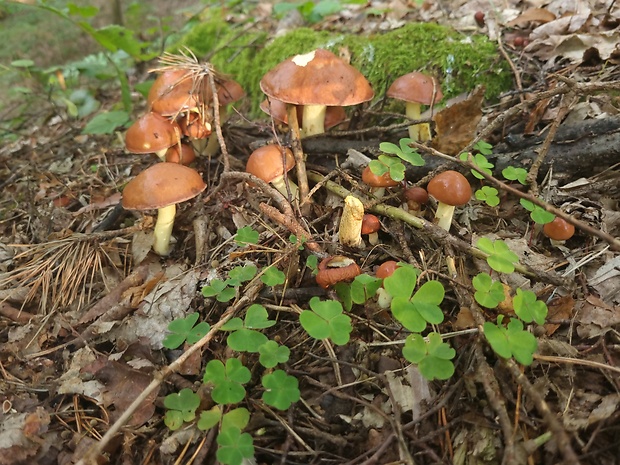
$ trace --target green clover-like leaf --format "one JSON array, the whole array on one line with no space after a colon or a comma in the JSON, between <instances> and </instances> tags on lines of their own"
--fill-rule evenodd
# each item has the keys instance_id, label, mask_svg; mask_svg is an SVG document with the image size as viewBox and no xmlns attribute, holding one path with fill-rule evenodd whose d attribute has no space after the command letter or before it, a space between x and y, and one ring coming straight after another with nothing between
<instances>
[{"instance_id":1,"label":"green clover-like leaf","mask_svg":"<svg viewBox=\"0 0 620 465\"><path fill-rule=\"evenodd\" d=\"M265 389L262 398L265 403L280 410L285 410L289 408L292 403L297 402L300 398L300 392L298 386L298 380L293 376L289 376L282 370L277 370L272 373L264 376L262 379L262 384Z\"/></svg>"},{"instance_id":2,"label":"green clover-like leaf","mask_svg":"<svg viewBox=\"0 0 620 465\"><path fill-rule=\"evenodd\" d=\"M382 282L381 280L366 274L357 275L350 285L351 291L351 298L354 303L362 305L368 300L374 297L377 291L381 286Z\"/></svg>"},{"instance_id":3,"label":"green clover-like leaf","mask_svg":"<svg viewBox=\"0 0 620 465\"><path fill-rule=\"evenodd\" d=\"M286 275L273 265L268 267L263 270L263 274L261 276L261 280L265 285L270 286L275 286L279 285L284 284L286 279Z\"/></svg>"},{"instance_id":4,"label":"green clover-like leaf","mask_svg":"<svg viewBox=\"0 0 620 465\"><path fill-rule=\"evenodd\" d=\"M454 366L451 361L454 357L456 353L448 344L444 342L438 333L433 332L428 335L428 343L421 334L412 334L407 337L403 351L403 356L409 361L418 365L419 370L425 378L429 380L438 379L449 379L454 373Z\"/></svg>"},{"instance_id":5,"label":"green clover-like leaf","mask_svg":"<svg viewBox=\"0 0 620 465\"><path fill-rule=\"evenodd\" d=\"M548 311L547 305L543 301L539 300L534 292L527 290L523 290L519 288L516 292L516 294L513 300L513 304L515 312L522 320L528 323L534 321L540 325L544 324Z\"/></svg>"},{"instance_id":6,"label":"green clover-like leaf","mask_svg":"<svg viewBox=\"0 0 620 465\"><path fill-rule=\"evenodd\" d=\"M224 430L233 427L243 430L249 423L250 415L249 411L246 408L240 407L230 411L223 415L221 429Z\"/></svg>"},{"instance_id":7,"label":"green clover-like leaf","mask_svg":"<svg viewBox=\"0 0 620 465\"><path fill-rule=\"evenodd\" d=\"M502 175L507 179L512 181L516 180L523 185L527 185L527 178L528 172L523 168L518 168L510 166L502 170Z\"/></svg>"},{"instance_id":8,"label":"green clover-like leaf","mask_svg":"<svg viewBox=\"0 0 620 465\"><path fill-rule=\"evenodd\" d=\"M488 205L492 207L499 205L500 201L498 195L498 190L492 187L488 186L484 186L480 189L476 190L474 194L477 200L483 201Z\"/></svg>"},{"instance_id":9,"label":"green clover-like leaf","mask_svg":"<svg viewBox=\"0 0 620 465\"><path fill-rule=\"evenodd\" d=\"M202 411L199 418L197 422L197 427L202 431L206 431L212 428L217 425L222 417L222 413L220 405L214 405L210 410Z\"/></svg>"},{"instance_id":10,"label":"green clover-like leaf","mask_svg":"<svg viewBox=\"0 0 620 465\"><path fill-rule=\"evenodd\" d=\"M528 332L523 330L523 323L519 320L515 318L511 319L506 327L502 326L503 315L499 315L497 321L497 325L487 321L483 326L484 333L487 340L495 352L500 356L504 358L509 358L512 356L520 363L524 365L530 365L533 360L533 355L537 348L537 341L534 335Z\"/></svg>"},{"instance_id":11,"label":"green clover-like leaf","mask_svg":"<svg viewBox=\"0 0 620 465\"><path fill-rule=\"evenodd\" d=\"M163 346L169 349L176 349L186 341L190 344L194 344L210 331L209 323L202 322L195 326L194 326L199 317L199 313L192 313L185 318L181 318L173 321L168 325L168 329L171 333L166 336L162 342Z\"/></svg>"},{"instance_id":12,"label":"green clover-like leaf","mask_svg":"<svg viewBox=\"0 0 620 465\"><path fill-rule=\"evenodd\" d=\"M219 447L216 453L217 460L226 465L241 465L245 459L251 459L254 455L254 449L252 436L247 433L242 433L239 428L229 427L225 429L222 429L218 435L216 440Z\"/></svg>"},{"instance_id":13,"label":"green clover-like leaf","mask_svg":"<svg viewBox=\"0 0 620 465\"><path fill-rule=\"evenodd\" d=\"M504 290L501 282L495 281L486 273L480 273L473 278L472 282L476 291L474 295L476 301L482 306L489 308L494 308L505 299Z\"/></svg>"},{"instance_id":14,"label":"green clover-like leaf","mask_svg":"<svg viewBox=\"0 0 620 465\"><path fill-rule=\"evenodd\" d=\"M251 226L244 226L238 230L235 236L235 242L241 245L257 244L259 240L259 232L254 230Z\"/></svg>"},{"instance_id":15,"label":"green clover-like leaf","mask_svg":"<svg viewBox=\"0 0 620 465\"><path fill-rule=\"evenodd\" d=\"M189 388L185 388L177 393L168 394L164 399L164 405L168 410L164 419L166 425L172 430L176 430L185 422L192 421L195 417L195 412L200 404L200 397Z\"/></svg>"},{"instance_id":16,"label":"green clover-like leaf","mask_svg":"<svg viewBox=\"0 0 620 465\"><path fill-rule=\"evenodd\" d=\"M399 266L392 275L383 280L383 285L385 289L393 298L400 297L410 298L416 285L419 272L416 268L409 266Z\"/></svg>"},{"instance_id":17,"label":"green clover-like leaf","mask_svg":"<svg viewBox=\"0 0 620 465\"><path fill-rule=\"evenodd\" d=\"M498 272L507 273L511 273L515 270L514 263L518 262L518 256L513 252L510 249L506 243L500 240L492 241L486 237L482 237L478 241L476 245L479 249L488 254L487 262L491 268Z\"/></svg>"},{"instance_id":18,"label":"green clover-like leaf","mask_svg":"<svg viewBox=\"0 0 620 465\"><path fill-rule=\"evenodd\" d=\"M226 281L226 284L233 287L238 287L243 283L252 280L256 275L258 270L256 266L252 265L247 265L243 266L238 266L229 271L229 277Z\"/></svg>"},{"instance_id":19,"label":"green clover-like leaf","mask_svg":"<svg viewBox=\"0 0 620 465\"><path fill-rule=\"evenodd\" d=\"M310 302L311 311L305 309L300 315L300 322L309 335L316 339L324 339L328 338L338 345L345 345L349 340L352 329L350 316L344 315L342 305L336 301L321 301L317 297L313 297Z\"/></svg>"},{"instance_id":20,"label":"green clover-like leaf","mask_svg":"<svg viewBox=\"0 0 620 465\"><path fill-rule=\"evenodd\" d=\"M258 348L259 355L259 363L266 368L273 368L279 363L284 363L288 361L290 356L290 350L287 346L281 345L272 340L269 340Z\"/></svg>"},{"instance_id":21,"label":"green clover-like leaf","mask_svg":"<svg viewBox=\"0 0 620 465\"><path fill-rule=\"evenodd\" d=\"M211 394L214 401L219 404L232 404L240 402L245 397L245 388L241 385L248 382L251 377L251 372L236 358L227 359L225 366L220 360L212 360L207 364L203 378L204 383L212 383L214 387Z\"/></svg>"},{"instance_id":22,"label":"green clover-like leaf","mask_svg":"<svg viewBox=\"0 0 620 465\"><path fill-rule=\"evenodd\" d=\"M535 223L544 225L551 222L555 219L555 215L552 213L546 211L546 210L530 201L522 198L519 203L527 210L531 212L530 215L531 218Z\"/></svg>"}]
</instances>

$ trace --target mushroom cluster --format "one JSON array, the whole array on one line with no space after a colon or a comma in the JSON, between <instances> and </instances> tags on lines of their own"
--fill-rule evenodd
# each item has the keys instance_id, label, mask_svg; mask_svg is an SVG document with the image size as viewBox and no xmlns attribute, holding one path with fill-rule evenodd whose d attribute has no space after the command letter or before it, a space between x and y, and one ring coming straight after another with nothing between
<instances>
[{"instance_id":1,"label":"mushroom cluster","mask_svg":"<svg viewBox=\"0 0 620 465\"><path fill-rule=\"evenodd\" d=\"M147 113L139 118L126 132L125 141L126 149L132 153L142 154L155 153L161 160L188 165L195 160L195 147L200 151L209 146L206 141L208 137L211 149L209 154L213 154L217 147L217 140L212 130L212 124L214 117L214 106L216 102L221 121L227 105L240 99L245 95L240 85L231 79L223 77L209 67L202 67L193 59L186 57L186 61L178 60L151 71L159 73L148 94L147 101ZM212 76L217 91L215 97L212 91L210 76ZM162 63L169 63L170 55L164 55Z\"/></svg>"}]
</instances>

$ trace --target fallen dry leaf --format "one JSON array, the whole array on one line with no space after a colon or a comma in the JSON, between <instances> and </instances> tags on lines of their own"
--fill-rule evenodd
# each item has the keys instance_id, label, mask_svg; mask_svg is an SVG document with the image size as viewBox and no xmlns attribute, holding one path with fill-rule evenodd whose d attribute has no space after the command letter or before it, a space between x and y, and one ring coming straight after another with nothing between
<instances>
[{"instance_id":1,"label":"fallen dry leaf","mask_svg":"<svg viewBox=\"0 0 620 465\"><path fill-rule=\"evenodd\" d=\"M547 23L556 19L555 15L546 9L542 8L529 8L517 17L507 23L506 26L511 27L524 27L531 23Z\"/></svg>"},{"instance_id":2,"label":"fallen dry leaf","mask_svg":"<svg viewBox=\"0 0 620 465\"><path fill-rule=\"evenodd\" d=\"M548 311L547 320L566 320L572 318L575 303L574 299L569 295L553 299L548 305ZM544 324L547 336L551 336L558 328L561 324L551 323Z\"/></svg>"},{"instance_id":3,"label":"fallen dry leaf","mask_svg":"<svg viewBox=\"0 0 620 465\"><path fill-rule=\"evenodd\" d=\"M468 98L442 110L436 114L433 118L435 125L436 136L432 139L432 147L440 151L450 155L458 155L467 144L474 138L477 126L482 117L482 102L484 97L485 87L479 86L472 92Z\"/></svg>"}]
</instances>

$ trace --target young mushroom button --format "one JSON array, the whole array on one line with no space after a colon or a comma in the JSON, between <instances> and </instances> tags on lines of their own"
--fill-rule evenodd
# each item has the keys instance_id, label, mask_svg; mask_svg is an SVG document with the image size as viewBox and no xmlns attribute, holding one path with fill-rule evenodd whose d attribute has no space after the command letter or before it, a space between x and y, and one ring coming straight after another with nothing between
<instances>
[{"instance_id":1,"label":"young mushroom button","mask_svg":"<svg viewBox=\"0 0 620 465\"><path fill-rule=\"evenodd\" d=\"M295 159L290 149L273 144L269 144L259 148L254 151L247 160L246 171L264 181L273 185L283 196L288 197L287 187L283 176L295 166ZM290 189L292 198L298 198L298 188L290 179L288 183Z\"/></svg>"},{"instance_id":2,"label":"young mushroom button","mask_svg":"<svg viewBox=\"0 0 620 465\"><path fill-rule=\"evenodd\" d=\"M154 231L154 239L153 248L156 253L163 256L169 255L170 249L170 242L176 209L176 204L190 199L196 196L207 187L200 174L191 168L175 163L162 162L147 168L128 183L123 191L122 206L128 210L158 210L158 215Z\"/></svg>"},{"instance_id":3,"label":"young mushroom button","mask_svg":"<svg viewBox=\"0 0 620 465\"><path fill-rule=\"evenodd\" d=\"M565 241L569 239L574 235L575 231L575 227L560 217L556 217L552 222L548 223L543 226L543 231L545 235L551 239L552 243L555 241L556 243Z\"/></svg>"},{"instance_id":4,"label":"young mushroom button","mask_svg":"<svg viewBox=\"0 0 620 465\"><path fill-rule=\"evenodd\" d=\"M427 187L427 192L439 202L435 216L435 222L442 228L449 232L455 207L464 205L470 200L472 193L470 184L462 174L455 171L449 170L441 173L433 178L429 183Z\"/></svg>"}]
</instances>

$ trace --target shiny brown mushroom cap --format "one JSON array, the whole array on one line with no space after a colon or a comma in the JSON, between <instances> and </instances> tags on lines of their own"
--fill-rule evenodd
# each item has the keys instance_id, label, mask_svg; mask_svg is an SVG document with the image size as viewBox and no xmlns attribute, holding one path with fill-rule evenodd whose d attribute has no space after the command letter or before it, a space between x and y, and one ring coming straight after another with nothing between
<instances>
[{"instance_id":1,"label":"shiny brown mushroom cap","mask_svg":"<svg viewBox=\"0 0 620 465\"><path fill-rule=\"evenodd\" d=\"M440 87L434 77L418 72L411 72L396 79L389 88L386 94L389 97L408 102L418 103L426 105L439 102L443 97Z\"/></svg>"},{"instance_id":2,"label":"shiny brown mushroom cap","mask_svg":"<svg viewBox=\"0 0 620 465\"><path fill-rule=\"evenodd\" d=\"M177 123L173 122L157 113L149 112L138 119L134 123L127 131L125 135L125 139L126 149L132 153L151 153L171 147L179 142L181 135L180 129Z\"/></svg>"},{"instance_id":3,"label":"shiny brown mushroom cap","mask_svg":"<svg viewBox=\"0 0 620 465\"><path fill-rule=\"evenodd\" d=\"M360 274L361 274L361 270L354 260L344 256L337 255L335 256L330 256L322 260L318 266L318 272L315 278L320 287L326 289L334 285L339 282L350 281Z\"/></svg>"},{"instance_id":4,"label":"shiny brown mushroom cap","mask_svg":"<svg viewBox=\"0 0 620 465\"><path fill-rule=\"evenodd\" d=\"M228 80L218 83L216 81L216 86L218 90L217 94L218 98L218 102L220 106L224 106L239 100L245 96L245 92L239 83L233 80ZM208 79L205 79L205 85L209 85L208 83ZM208 95L212 95L209 92Z\"/></svg>"},{"instance_id":5,"label":"shiny brown mushroom cap","mask_svg":"<svg viewBox=\"0 0 620 465\"><path fill-rule=\"evenodd\" d=\"M295 166L295 160L291 150L284 147L286 166L284 166L282 156L281 147L274 144L269 144L255 150L248 159L246 166L246 172L250 173L268 183L282 176L289 171Z\"/></svg>"},{"instance_id":6,"label":"shiny brown mushroom cap","mask_svg":"<svg viewBox=\"0 0 620 465\"><path fill-rule=\"evenodd\" d=\"M365 77L355 68L329 51L322 49L317 49L311 52L301 55L297 55L282 62L268 72L260 81L261 90L271 98L297 105L311 105L344 106L355 105L372 99L374 95L373 91Z\"/></svg>"},{"instance_id":7,"label":"shiny brown mushroom cap","mask_svg":"<svg viewBox=\"0 0 620 465\"><path fill-rule=\"evenodd\" d=\"M190 165L196 159L196 155L193 148L190 144L185 143L177 144L172 146L166 151L165 156L165 162L178 163L182 164L186 166Z\"/></svg>"},{"instance_id":8,"label":"shiny brown mushroom cap","mask_svg":"<svg viewBox=\"0 0 620 465\"><path fill-rule=\"evenodd\" d=\"M165 97L175 86L191 86L192 79L188 71L183 69L174 69L165 71L158 75L148 92L147 103L150 109L154 101L158 100L161 97Z\"/></svg>"},{"instance_id":9,"label":"shiny brown mushroom cap","mask_svg":"<svg viewBox=\"0 0 620 465\"><path fill-rule=\"evenodd\" d=\"M368 165L362 172L362 178L363 182L372 187L392 187L400 184L396 181L395 181L390 177L389 172L384 173L383 175L379 176L372 172L372 171Z\"/></svg>"},{"instance_id":10,"label":"shiny brown mushroom cap","mask_svg":"<svg viewBox=\"0 0 620 465\"><path fill-rule=\"evenodd\" d=\"M451 170L447 170L434 177L428 184L427 189L428 193L434 197L438 201L445 204L455 206L460 206L466 204L470 200L472 193L471 187L468 181L461 173Z\"/></svg>"},{"instance_id":11,"label":"shiny brown mushroom cap","mask_svg":"<svg viewBox=\"0 0 620 465\"><path fill-rule=\"evenodd\" d=\"M546 223L543 227L543 231L546 236L553 240L560 241L568 240L574 235L575 231L575 227L570 223L559 217L556 217L552 222Z\"/></svg>"},{"instance_id":12,"label":"shiny brown mushroom cap","mask_svg":"<svg viewBox=\"0 0 620 465\"><path fill-rule=\"evenodd\" d=\"M260 107L261 110L269 115L275 120L283 124L288 124L288 119L287 112L285 103L276 99L266 99L261 102ZM341 123L346 119L346 114L343 107L328 106L326 110L324 126L327 129L331 128ZM297 106L297 112L298 122L300 126L303 126L303 106Z\"/></svg>"},{"instance_id":13,"label":"shiny brown mushroom cap","mask_svg":"<svg viewBox=\"0 0 620 465\"><path fill-rule=\"evenodd\" d=\"M158 209L188 200L196 196L207 187L200 174L191 168L175 163L162 162L148 168L140 173L124 187L122 199L122 207L128 210L143 210Z\"/></svg>"},{"instance_id":14,"label":"shiny brown mushroom cap","mask_svg":"<svg viewBox=\"0 0 620 465\"><path fill-rule=\"evenodd\" d=\"M392 275L398 267L398 262L392 260L388 260L379 266L376 271L376 278L384 279Z\"/></svg>"},{"instance_id":15,"label":"shiny brown mushroom cap","mask_svg":"<svg viewBox=\"0 0 620 465\"><path fill-rule=\"evenodd\" d=\"M378 232L380 230L381 226L379 218L373 214L364 214L362 221L361 234L366 235Z\"/></svg>"}]
</instances>

